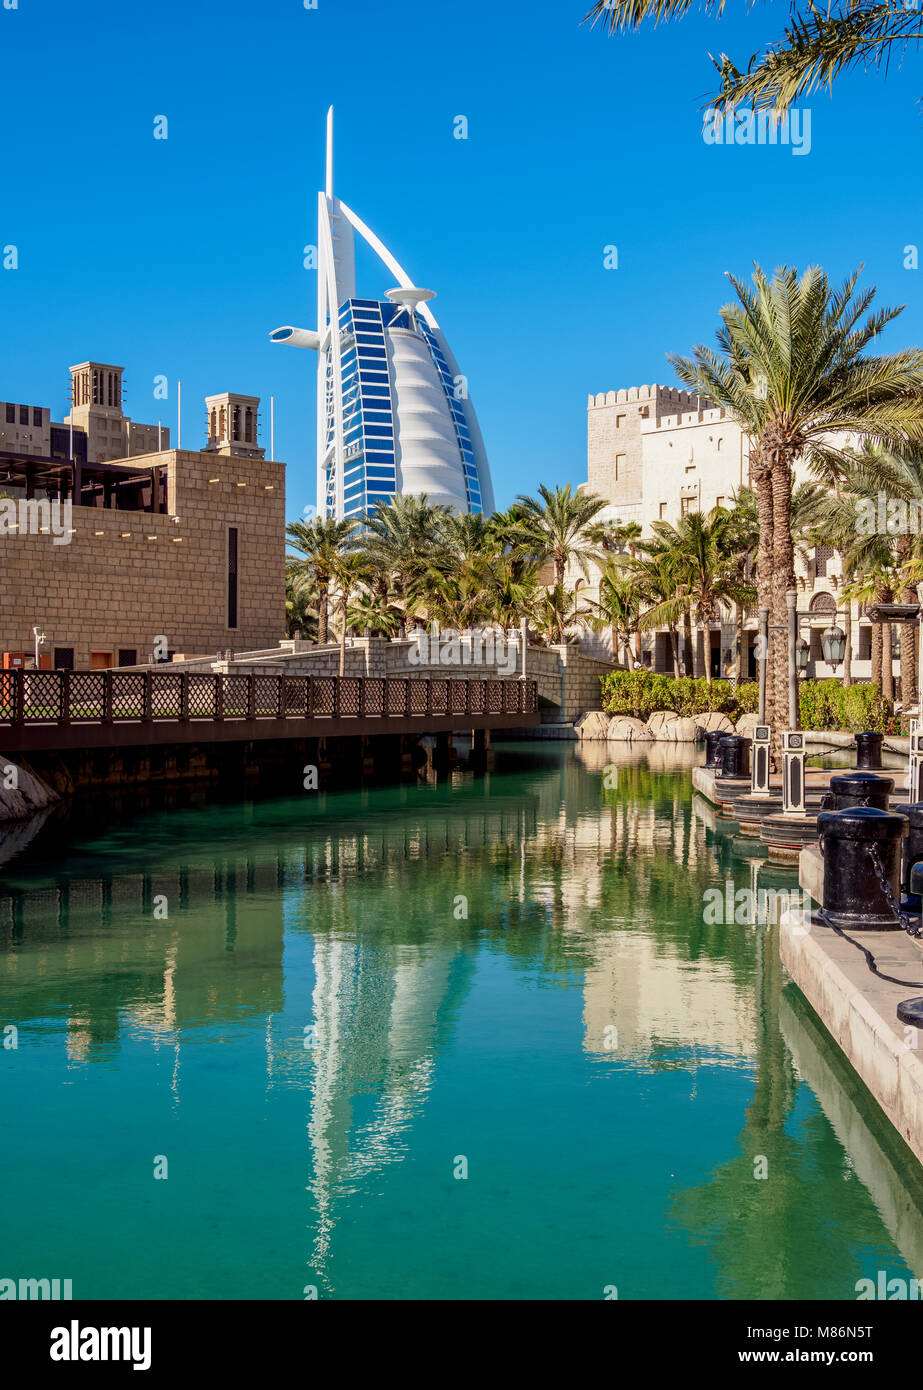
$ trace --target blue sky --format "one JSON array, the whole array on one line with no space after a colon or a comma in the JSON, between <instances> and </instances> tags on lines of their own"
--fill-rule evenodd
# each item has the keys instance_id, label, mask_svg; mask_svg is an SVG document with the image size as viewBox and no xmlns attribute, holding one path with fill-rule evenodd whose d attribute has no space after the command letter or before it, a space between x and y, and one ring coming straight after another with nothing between
<instances>
[{"instance_id":1,"label":"blue sky","mask_svg":"<svg viewBox=\"0 0 923 1390\"><path fill-rule=\"evenodd\" d=\"M66 409L67 366L88 357L125 364L128 413L176 426L176 378L183 379L184 444L204 443L204 395L229 388L262 396L268 447L268 397L276 398L276 456L287 461L289 515L314 501L314 357L268 344L267 331L281 323L314 324L316 276L302 267L302 246L315 240L315 194L323 179L323 115L332 101L337 113L337 192L378 232L418 282L438 290L435 310L469 381L490 458L499 507L539 484L586 479L586 393L673 378L664 355L711 339L727 289L724 270L748 274L752 263L821 263L837 279L862 262L882 301L908 305L884 346L922 340L921 271L904 270L904 246L923 245L921 62L883 78L852 77L811 101L811 149L709 146L702 141L700 108L713 84L708 52L727 50L740 64L781 23L788 6L773 4L716 24L696 16L655 32L614 39L580 24L590 0L387 0L319 0L315 11L298 0L158 0L157 5L20 0L18 10L0 9L0 118L5 135L0 244L18 247L19 269L0 272L0 397ZM360 292L379 296L391 283L372 261L361 261ZM154 401L154 377L170 382L169 401ZM455 116L468 117L469 139L453 139ZM617 245L619 269L604 269L605 246ZM169 118L169 139L152 138L158 115Z\"/></svg>"}]
</instances>

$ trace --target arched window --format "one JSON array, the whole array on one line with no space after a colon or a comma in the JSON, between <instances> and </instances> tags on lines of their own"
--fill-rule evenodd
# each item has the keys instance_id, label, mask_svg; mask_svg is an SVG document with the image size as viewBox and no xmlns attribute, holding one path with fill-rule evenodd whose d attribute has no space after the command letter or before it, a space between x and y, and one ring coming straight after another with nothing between
<instances>
[{"instance_id":1,"label":"arched window","mask_svg":"<svg viewBox=\"0 0 923 1390\"><path fill-rule=\"evenodd\" d=\"M809 606L809 610L812 615L828 615L835 618L836 610L836 602L834 598L830 593L824 592L818 592L811 598Z\"/></svg>"}]
</instances>

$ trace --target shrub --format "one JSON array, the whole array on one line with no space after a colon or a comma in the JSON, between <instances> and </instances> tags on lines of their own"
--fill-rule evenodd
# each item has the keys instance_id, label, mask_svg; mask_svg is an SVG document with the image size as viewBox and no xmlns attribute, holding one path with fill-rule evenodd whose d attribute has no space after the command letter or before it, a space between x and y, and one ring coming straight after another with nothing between
<instances>
[{"instance_id":1,"label":"shrub","mask_svg":"<svg viewBox=\"0 0 923 1390\"><path fill-rule=\"evenodd\" d=\"M646 721L655 710L668 710L684 716L695 716L710 711L726 713L735 724L742 714L758 712L758 682L740 682L734 692L729 681L716 679L710 685L704 679L678 678L643 670L611 672L602 679L602 707L607 713L629 715ZM817 731L835 730L858 732L866 729L887 733L893 726L893 703L883 697L878 686L857 683L845 689L839 681L829 680L805 680L800 683L800 724L803 729Z\"/></svg>"},{"instance_id":2,"label":"shrub","mask_svg":"<svg viewBox=\"0 0 923 1390\"><path fill-rule=\"evenodd\" d=\"M867 729L882 732L889 731L893 718L893 703L883 696L878 685L858 684L845 688L836 680L807 681L801 682L799 706L801 727L806 730L838 730L850 732L860 732Z\"/></svg>"},{"instance_id":3,"label":"shrub","mask_svg":"<svg viewBox=\"0 0 923 1390\"><path fill-rule=\"evenodd\" d=\"M734 721L743 713L757 710L758 688L754 682L739 683L735 694L729 681L715 678L710 684L703 678L674 678L665 674L642 671L615 671L602 678L602 707L608 714L621 714L647 720L655 710L668 710L683 716L694 716L710 711L726 713Z\"/></svg>"},{"instance_id":4,"label":"shrub","mask_svg":"<svg viewBox=\"0 0 923 1390\"><path fill-rule=\"evenodd\" d=\"M736 694L740 714L757 713L759 706L759 686L757 681L747 681L738 683Z\"/></svg>"}]
</instances>

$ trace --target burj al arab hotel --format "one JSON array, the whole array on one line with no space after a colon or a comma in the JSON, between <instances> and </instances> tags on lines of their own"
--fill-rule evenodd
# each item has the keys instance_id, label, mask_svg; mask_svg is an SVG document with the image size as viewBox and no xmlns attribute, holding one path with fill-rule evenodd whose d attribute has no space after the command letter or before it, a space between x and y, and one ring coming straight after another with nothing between
<instances>
[{"instance_id":1,"label":"burj al arab hotel","mask_svg":"<svg viewBox=\"0 0 923 1390\"><path fill-rule=\"evenodd\" d=\"M426 495L429 502L449 505L454 511L489 514L495 508L486 455L467 385L430 307L435 292L419 287L364 222L333 193L333 108L327 115L326 180L318 201L318 310L316 331L286 325L271 332L271 341L317 351L317 493L319 514L339 518L357 516L400 494ZM354 236L358 232L397 283L382 299L356 298Z\"/></svg>"}]
</instances>

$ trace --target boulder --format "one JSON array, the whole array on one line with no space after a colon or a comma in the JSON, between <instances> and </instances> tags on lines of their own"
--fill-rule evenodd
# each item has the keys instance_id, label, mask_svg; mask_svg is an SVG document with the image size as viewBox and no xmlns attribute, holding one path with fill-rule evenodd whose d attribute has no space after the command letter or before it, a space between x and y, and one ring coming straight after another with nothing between
<instances>
[{"instance_id":1,"label":"boulder","mask_svg":"<svg viewBox=\"0 0 923 1390\"><path fill-rule=\"evenodd\" d=\"M731 733L735 731L730 718L724 713L709 711L694 717L697 730L701 736L706 732L719 730L723 732Z\"/></svg>"},{"instance_id":2,"label":"boulder","mask_svg":"<svg viewBox=\"0 0 923 1390\"><path fill-rule=\"evenodd\" d=\"M602 710L593 710L585 713L574 723L578 739L601 740L607 740L610 716Z\"/></svg>"},{"instance_id":3,"label":"boulder","mask_svg":"<svg viewBox=\"0 0 923 1390\"><path fill-rule=\"evenodd\" d=\"M760 721L757 713L748 713L741 716L736 725L736 732L745 737L752 738L754 729Z\"/></svg>"},{"instance_id":4,"label":"boulder","mask_svg":"<svg viewBox=\"0 0 923 1390\"><path fill-rule=\"evenodd\" d=\"M681 716L671 711L656 711L649 718L648 727L653 739L659 742L694 742L696 738L696 722L694 718Z\"/></svg>"},{"instance_id":5,"label":"boulder","mask_svg":"<svg viewBox=\"0 0 923 1390\"><path fill-rule=\"evenodd\" d=\"M0 753L0 821L14 821L26 819L35 812L48 806L59 798L54 790L32 773L27 766L17 766Z\"/></svg>"},{"instance_id":6,"label":"boulder","mask_svg":"<svg viewBox=\"0 0 923 1390\"><path fill-rule=\"evenodd\" d=\"M655 740L675 741L672 735L669 731L673 724L679 717L674 711L655 711L648 717L647 724L651 737Z\"/></svg>"},{"instance_id":7,"label":"boulder","mask_svg":"<svg viewBox=\"0 0 923 1390\"><path fill-rule=\"evenodd\" d=\"M638 718L624 715L615 715L610 718L607 737L609 741L624 741L628 742L643 741L651 741L653 736L644 721Z\"/></svg>"}]
</instances>

